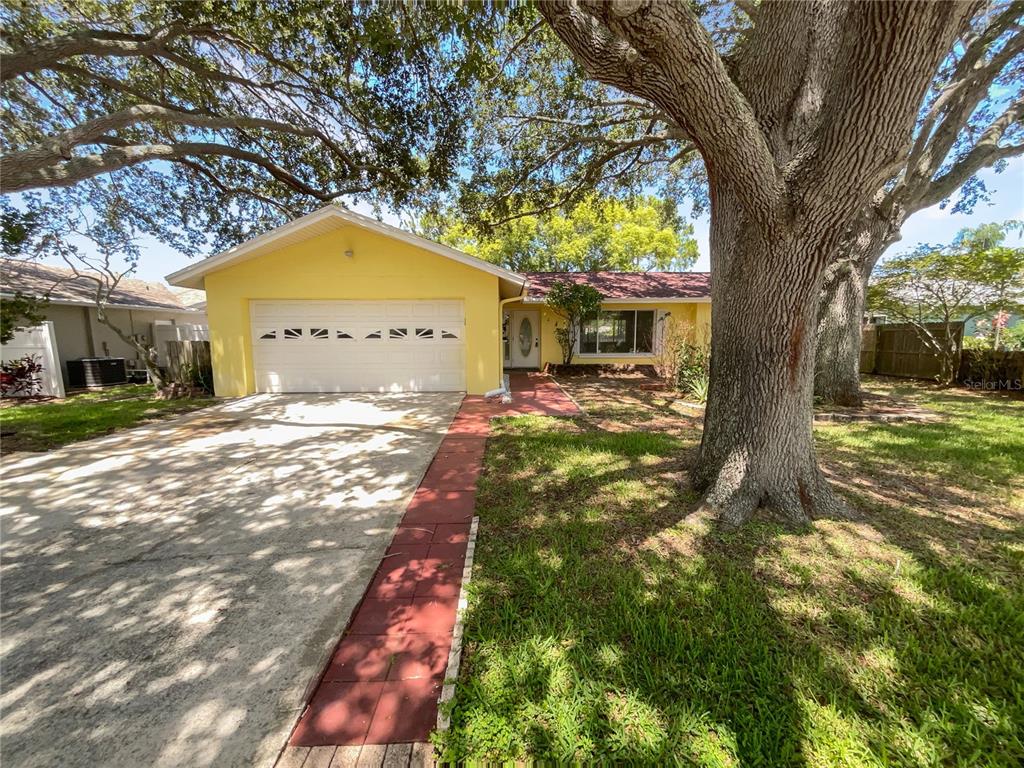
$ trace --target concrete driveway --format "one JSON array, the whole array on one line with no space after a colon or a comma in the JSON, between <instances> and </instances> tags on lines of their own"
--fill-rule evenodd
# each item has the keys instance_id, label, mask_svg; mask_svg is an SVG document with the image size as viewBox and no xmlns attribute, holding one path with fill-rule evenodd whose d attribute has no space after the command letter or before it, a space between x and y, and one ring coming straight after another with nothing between
<instances>
[{"instance_id":1,"label":"concrete driveway","mask_svg":"<svg viewBox=\"0 0 1024 768\"><path fill-rule=\"evenodd\" d=\"M160 423L39 455L16 455L2 463L1 649L2 657L2 759L9 766L272 766L322 664L345 625L460 402L457 394L254 396Z\"/></svg>"}]
</instances>

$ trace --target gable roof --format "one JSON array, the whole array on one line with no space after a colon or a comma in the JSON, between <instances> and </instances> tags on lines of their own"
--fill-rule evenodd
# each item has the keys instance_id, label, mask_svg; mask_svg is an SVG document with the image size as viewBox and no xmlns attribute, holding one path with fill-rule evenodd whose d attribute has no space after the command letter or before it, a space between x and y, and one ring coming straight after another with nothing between
<instances>
[{"instance_id":1,"label":"gable roof","mask_svg":"<svg viewBox=\"0 0 1024 768\"><path fill-rule=\"evenodd\" d=\"M590 285L601 293L606 303L662 300L681 301L710 301L710 272L620 272L601 271L597 272L528 272L527 302L543 302L551 286L558 281L567 281L573 283Z\"/></svg>"},{"instance_id":2,"label":"gable roof","mask_svg":"<svg viewBox=\"0 0 1024 768\"><path fill-rule=\"evenodd\" d=\"M96 285L90 278L77 276L70 268L49 265L23 259L2 258L0 262L0 293L11 295L16 292L35 297L49 297L50 303L72 305L94 305ZM182 301L164 284L128 278L123 278L111 295L108 305L114 307L189 312L200 311Z\"/></svg>"},{"instance_id":3,"label":"gable roof","mask_svg":"<svg viewBox=\"0 0 1024 768\"><path fill-rule=\"evenodd\" d=\"M166 279L173 285L188 288L203 288L205 275L234 263L246 260L345 226L357 226L418 247L498 277L502 288L502 297L520 295L526 280L525 276L369 217L342 208L336 205L328 205L313 212L171 274Z\"/></svg>"}]
</instances>

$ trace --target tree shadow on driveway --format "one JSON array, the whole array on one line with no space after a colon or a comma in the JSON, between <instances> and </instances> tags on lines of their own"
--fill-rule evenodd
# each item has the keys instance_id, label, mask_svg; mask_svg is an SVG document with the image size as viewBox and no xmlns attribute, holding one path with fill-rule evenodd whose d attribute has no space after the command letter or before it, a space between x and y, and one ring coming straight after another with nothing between
<instances>
[{"instance_id":1,"label":"tree shadow on driveway","mask_svg":"<svg viewBox=\"0 0 1024 768\"><path fill-rule=\"evenodd\" d=\"M17 765L270 765L305 702L305 697L380 559L406 503L425 470L461 400L459 395L261 396L41 455L3 463L3 758Z\"/></svg>"}]
</instances>

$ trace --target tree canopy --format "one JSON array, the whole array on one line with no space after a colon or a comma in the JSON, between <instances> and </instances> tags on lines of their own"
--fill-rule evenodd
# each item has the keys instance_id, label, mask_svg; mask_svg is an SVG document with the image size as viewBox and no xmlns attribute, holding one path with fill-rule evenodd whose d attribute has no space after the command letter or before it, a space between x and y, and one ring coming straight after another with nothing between
<instances>
[{"instance_id":1,"label":"tree canopy","mask_svg":"<svg viewBox=\"0 0 1024 768\"><path fill-rule=\"evenodd\" d=\"M883 313L895 319L920 325L931 322L962 321L1000 312L1021 312L1024 308L1024 247L1005 245L1006 235L1012 231L1021 232L1021 222L1012 221L1002 224L989 224L961 231L950 245L938 246L925 245L882 262L873 273L868 295L868 305L873 312Z\"/></svg>"},{"instance_id":2,"label":"tree canopy","mask_svg":"<svg viewBox=\"0 0 1024 768\"><path fill-rule=\"evenodd\" d=\"M482 230L467 221L453 209L444 214L425 216L419 223L427 236L476 256L517 271L682 270L692 266L698 256L692 226L681 219L674 201L665 201L650 197L640 197L623 200L591 194L569 208L517 217L493 228Z\"/></svg>"},{"instance_id":3,"label":"tree canopy","mask_svg":"<svg viewBox=\"0 0 1024 768\"><path fill-rule=\"evenodd\" d=\"M4 5L0 75L5 103L1 188L4 193L75 186L79 201L90 191L116 185L121 191L120 217L127 222L180 248L225 247L252 233L331 200L361 200L402 208L450 183L464 136L469 88L494 61L485 46L496 12L476 5L414 3L337 3L326 0L238 0L228 3L168 3L157 0L120 0L52 5L21 3ZM67 196L41 194L23 201L30 207L60 216ZM201 239L181 231L201 231Z\"/></svg>"},{"instance_id":4,"label":"tree canopy","mask_svg":"<svg viewBox=\"0 0 1024 768\"><path fill-rule=\"evenodd\" d=\"M1006 315L1024 310L1024 248L1005 246L1007 232L1022 230L1020 222L1011 221L1003 224L989 224L961 231L950 245L938 247L926 245L887 260L876 267L868 291L868 305L873 312L883 313L894 320L910 324L924 344L938 356L942 363L940 379L945 385L953 382L961 342L956 327L961 322L989 315Z\"/></svg>"}]
</instances>

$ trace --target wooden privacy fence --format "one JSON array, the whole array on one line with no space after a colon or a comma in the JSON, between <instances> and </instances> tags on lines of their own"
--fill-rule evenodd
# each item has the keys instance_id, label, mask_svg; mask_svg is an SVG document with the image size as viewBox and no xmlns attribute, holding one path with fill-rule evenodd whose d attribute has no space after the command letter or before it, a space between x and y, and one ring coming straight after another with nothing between
<instances>
[{"instance_id":1,"label":"wooden privacy fence","mask_svg":"<svg viewBox=\"0 0 1024 768\"><path fill-rule=\"evenodd\" d=\"M860 364L861 372L910 378L935 379L941 372L941 361L933 350L922 341L914 327L909 324L882 324L865 326L862 333L862 346ZM941 343L948 337L945 323L932 323L925 326ZM964 326L962 322L950 323L950 335L956 338L958 346L962 341Z\"/></svg>"},{"instance_id":2,"label":"wooden privacy fence","mask_svg":"<svg viewBox=\"0 0 1024 768\"><path fill-rule=\"evenodd\" d=\"M191 386L199 386L213 392L212 366L210 346L210 341L184 340L169 340L165 342L167 354L169 379L174 382Z\"/></svg>"},{"instance_id":3,"label":"wooden privacy fence","mask_svg":"<svg viewBox=\"0 0 1024 768\"><path fill-rule=\"evenodd\" d=\"M1024 351L963 350L957 379L968 386L989 389L1005 389L1020 390L1024 385Z\"/></svg>"}]
</instances>

